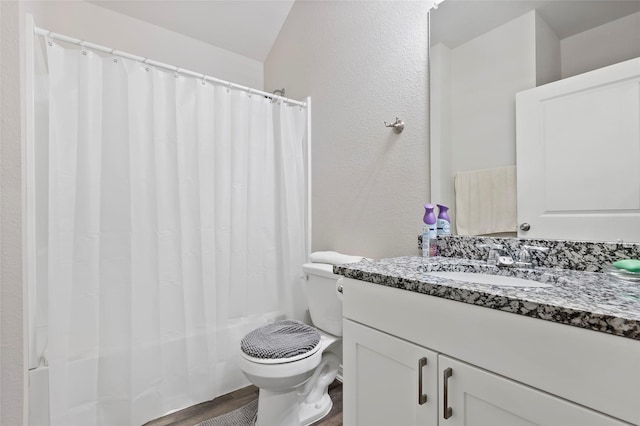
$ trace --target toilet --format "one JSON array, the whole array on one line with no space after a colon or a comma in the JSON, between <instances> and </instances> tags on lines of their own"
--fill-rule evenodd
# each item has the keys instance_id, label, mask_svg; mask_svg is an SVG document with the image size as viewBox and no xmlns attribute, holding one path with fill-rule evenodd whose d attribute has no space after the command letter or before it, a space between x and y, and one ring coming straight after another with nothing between
<instances>
[{"instance_id":1,"label":"toilet","mask_svg":"<svg viewBox=\"0 0 640 426\"><path fill-rule=\"evenodd\" d=\"M321 263L308 263L303 265L309 310L313 327L294 320L278 321L252 331L243 338L241 345L240 368L248 379L259 388L258 410L255 422L256 426L306 426L326 416L333 406L327 391L337 374L342 360L342 288L338 289L341 276L333 274L333 265Z\"/></svg>"}]
</instances>

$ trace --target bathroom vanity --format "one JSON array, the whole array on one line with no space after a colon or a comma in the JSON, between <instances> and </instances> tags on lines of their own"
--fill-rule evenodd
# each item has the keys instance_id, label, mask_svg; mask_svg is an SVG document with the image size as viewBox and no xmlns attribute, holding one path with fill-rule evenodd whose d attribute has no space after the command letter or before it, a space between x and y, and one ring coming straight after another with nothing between
<instances>
[{"instance_id":1,"label":"bathroom vanity","mask_svg":"<svg viewBox=\"0 0 640 426\"><path fill-rule=\"evenodd\" d=\"M448 279L428 274L434 270L482 271L487 264L479 260L439 258L402 257L333 267L335 272L343 275L344 315L344 425L580 425L607 425L640 424L640 285L620 282L603 273L544 268L488 272L515 276L527 276L552 285L536 288L487 285Z\"/></svg>"}]
</instances>

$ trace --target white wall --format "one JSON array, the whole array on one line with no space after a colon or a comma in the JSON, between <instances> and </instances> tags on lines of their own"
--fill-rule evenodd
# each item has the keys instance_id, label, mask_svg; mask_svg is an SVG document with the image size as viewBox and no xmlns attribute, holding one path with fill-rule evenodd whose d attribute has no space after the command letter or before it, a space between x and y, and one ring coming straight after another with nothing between
<instances>
[{"instance_id":1,"label":"white wall","mask_svg":"<svg viewBox=\"0 0 640 426\"><path fill-rule=\"evenodd\" d=\"M183 35L87 2L74 0L53 1L21 1L21 14L28 13L33 14L36 26L55 32L96 43L123 51L222 79L259 89L263 88L263 63Z\"/></svg>"},{"instance_id":2,"label":"white wall","mask_svg":"<svg viewBox=\"0 0 640 426\"><path fill-rule=\"evenodd\" d=\"M286 87L287 95L295 98L312 97L313 177L313 250L333 250L377 258L417 253L417 237L429 192L429 153L427 97L427 21L428 1L387 2L381 1L351 2L297 1L294 6L265 63L265 86L269 89ZM393 121L397 116L407 124L404 132L399 135L384 127L383 121Z\"/></svg>"},{"instance_id":3,"label":"white wall","mask_svg":"<svg viewBox=\"0 0 640 426\"><path fill-rule=\"evenodd\" d=\"M562 79L575 75L600 68L640 56L640 12L564 39L561 41L562 63Z\"/></svg>"},{"instance_id":4,"label":"white wall","mask_svg":"<svg viewBox=\"0 0 640 426\"><path fill-rule=\"evenodd\" d=\"M24 288L22 284L22 241L21 226L22 222L21 149L20 76L19 13L18 3L13 1L0 1L0 342L0 425L21 425L26 419L26 361L24 317Z\"/></svg>"},{"instance_id":5,"label":"white wall","mask_svg":"<svg viewBox=\"0 0 640 426\"><path fill-rule=\"evenodd\" d=\"M515 92L535 87L536 79L535 57L535 12L531 12L463 44L452 50L451 54L452 106L452 172L515 165Z\"/></svg>"},{"instance_id":6,"label":"white wall","mask_svg":"<svg viewBox=\"0 0 640 426\"><path fill-rule=\"evenodd\" d=\"M553 30L549 26L538 14L536 14L535 27L536 49L536 86L543 85L561 79L561 47L560 40Z\"/></svg>"}]
</instances>

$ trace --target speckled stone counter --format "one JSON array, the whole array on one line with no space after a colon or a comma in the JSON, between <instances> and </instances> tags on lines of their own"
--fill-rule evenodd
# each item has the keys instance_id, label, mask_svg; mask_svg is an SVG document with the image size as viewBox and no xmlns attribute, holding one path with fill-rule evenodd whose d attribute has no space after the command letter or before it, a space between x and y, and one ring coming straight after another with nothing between
<instances>
[{"instance_id":1,"label":"speckled stone counter","mask_svg":"<svg viewBox=\"0 0 640 426\"><path fill-rule=\"evenodd\" d=\"M640 258L640 244L626 242L606 242L559 240L529 239L520 238L473 236L448 236L437 238L438 255L449 257L472 259L487 259L487 249L478 247L478 244L501 244L513 254L517 254L520 247L525 244L549 249L547 253L531 252L533 264L537 266L577 270L593 272L599 272L616 260L628 258ZM418 236L418 250L421 246L421 236Z\"/></svg>"},{"instance_id":2,"label":"speckled stone counter","mask_svg":"<svg viewBox=\"0 0 640 426\"><path fill-rule=\"evenodd\" d=\"M438 257L427 259L419 257L400 257L373 261L365 260L357 263L334 266L334 272L346 277L471 304L625 337L640 340L640 283L631 283L615 279L605 273L539 267L532 270L512 268L500 268L488 265L484 261L446 257ZM553 284L549 287L510 287L461 282L434 276L428 273L436 271L480 272L528 279Z\"/></svg>"}]
</instances>

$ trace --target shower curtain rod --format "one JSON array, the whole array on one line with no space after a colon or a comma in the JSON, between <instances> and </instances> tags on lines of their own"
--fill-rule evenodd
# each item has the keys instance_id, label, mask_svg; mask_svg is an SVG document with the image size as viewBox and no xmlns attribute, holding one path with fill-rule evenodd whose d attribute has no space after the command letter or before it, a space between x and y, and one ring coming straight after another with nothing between
<instances>
[{"instance_id":1,"label":"shower curtain rod","mask_svg":"<svg viewBox=\"0 0 640 426\"><path fill-rule=\"evenodd\" d=\"M104 46L49 31L38 27L34 27L34 34L43 36L47 38L55 39L82 46L82 47L102 52L143 63L152 66L165 69L176 73L198 78L225 86L245 91L251 94L262 95L274 99L281 100L285 103L302 107L307 107L307 103L298 101L271 93L230 82L206 75L156 61L147 58L108 48Z\"/></svg>"}]
</instances>

